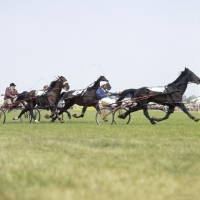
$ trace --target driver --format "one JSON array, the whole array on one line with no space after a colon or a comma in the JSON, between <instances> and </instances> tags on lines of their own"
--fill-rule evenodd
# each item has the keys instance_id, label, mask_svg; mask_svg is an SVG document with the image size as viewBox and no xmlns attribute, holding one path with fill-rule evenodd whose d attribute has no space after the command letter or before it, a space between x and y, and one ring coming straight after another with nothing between
<instances>
[{"instance_id":1,"label":"driver","mask_svg":"<svg viewBox=\"0 0 200 200\"><path fill-rule=\"evenodd\" d=\"M5 91L4 102L4 107L9 107L13 102L16 97L17 97L18 93L18 92L15 88L16 85L13 83L11 83L9 88L8 86Z\"/></svg>"},{"instance_id":2,"label":"driver","mask_svg":"<svg viewBox=\"0 0 200 200\"><path fill-rule=\"evenodd\" d=\"M44 85L43 87L43 91L46 92L48 90L49 86L48 85Z\"/></svg>"},{"instance_id":3,"label":"driver","mask_svg":"<svg viewBox=\"0 0 200 200\"><path fill-rule=\"evenodd\" d=\"M111 99L110 96L116 96L120 94L121 94L121 92L113 93L108 91L107 88L107 83L109 82L103 81L100 82L100 86L96 91L96 95L97 97L100 101L102 105L114 104L116 102L115 99Z\"/></svg>"}]
</instances>

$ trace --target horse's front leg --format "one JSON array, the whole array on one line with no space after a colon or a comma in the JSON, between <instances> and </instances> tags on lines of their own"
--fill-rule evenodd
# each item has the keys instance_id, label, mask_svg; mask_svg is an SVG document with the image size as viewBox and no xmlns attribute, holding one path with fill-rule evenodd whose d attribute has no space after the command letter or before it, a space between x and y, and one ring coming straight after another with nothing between
<instances>
[{"instance_id":1,"label":"horse's front leg","mask_svg":"<svg viewBox=\"0 0 200 200\"><path fill-rule=\"evenodd\" d=\"M86 104L84 107L83 105L82 112L79 116L76 114L71 115L76 118L84 117L84 115L88 106Z\"/></svg>"},{"instance_id":2,"label":"horse's front leg","mask_svg":"<svg viewBox=\"0 0 200 200\"><path fill-rule=\"evenodd\" d=\"M35 123L40 123L36 118L34 114L33 113L33 108L31 108L30 111L31 118L34 119Z\"/></svg>"},{"instance_id":3,"label":"horse's front leg","mask_svg":"<svg viewBox=\"0 0 200 200\"><path fill-rule=\"evenodd\" d=\"M188 115L188 117L195 121L196 122L200 120L200 118L197 118L190 114L187 109L183 103L179 103L178 105L184 113Z\"/></svg>"},{"instance_id":4,"label":"horse's front leg","mask_svg":"<svg viewBox=\"0 0 200 200\"><path fill-rule=\"evenodd\" d=\"M63 115L63 112L66 112L68 116L69 119L71 119L71 114L66 110L64 109L66 108L60 108L58 114L59 117L62 113ZM57 119L57 115L56 114L53 118L52 116L52 122L53 122ZM64 122L64 121L63 120L63 122Z\"/></svg>"},{"instance_id":5,"label":"horse's front leg","mask_svg":"<svg viewBox=\"0 0 200 200\"><path fill-rule=\"evenodd\" d=\"M163 118L152 117L152 120L159 122L165 120L169 118L169 117L174 111L175 106L169 106L168 112L166 114Z\"/></svg>"},{"instance_id":6,"label":"horse's front leg","mask_svg":"<svg viewBox=\"0 0 200 200\"><path fill-rule=\"evenodd\" d=\"M47 119L53 118L54 115L53 108L50 108L51 114L49 115L50 114L45 114L45 116L43 116ZM56 119L56 118L55 117L55 119Z\"/></svg>"},{"instance_id":7,"label":"horse's front leg","mask_svg":"<svg viewBox=\"0 0 200 200\"><path fill-rule=\"evenodd\" d=\"M67 109L65 112L67 113L68 117L68 119L71 119L71 115L69 111L68 113Z\"/></svg>"},{"instance_id":8,"label":"horse's front leg","mask_svg":"<svg viewBox=\"0 0 200 200\"><path fill-rule=\"evenodd\" d=\"M52 113L50 116L50 118L52 118L51 122L54 122L57 117L58 119L61 123L65 122L61 119L63 118L60 118L58 113L57 110L56 106L49 108L51 109L51 113ZM55 115L56 115L54 119L53 116Z\"/></svg>"}]
</instances>

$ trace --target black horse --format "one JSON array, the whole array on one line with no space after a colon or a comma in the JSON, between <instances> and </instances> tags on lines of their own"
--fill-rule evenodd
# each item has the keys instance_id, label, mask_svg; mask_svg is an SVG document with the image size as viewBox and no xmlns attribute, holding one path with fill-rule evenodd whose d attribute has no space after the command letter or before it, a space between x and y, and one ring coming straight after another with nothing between
<instances>
[{"instance_id":1,"label":"black horse","mask_svg":"<svg viewBox=\"0 0 200 200\"><path fill-rule=\"evenodd\" d=\"M67 80L62 76L58 76L57 80L51 82L51 83L48 89L43 95L39 96L37 96L37 91L35 90L33 90L29 92L24 92L18 95L18 97L16 100L16 102L26 102L25 107L21 112L18 117L13 118L13 120L16 120L20 118L25 112L30 111L31 116L37 124L38 122L33 114L33 110L36 105L37 105L38 108L42 109L51 110L51 115L48 117L51 118L55 115L60 121L61 122L63 122L61 118L59 116L56 109L57 109L57 105L59 100L59 96L61 92L62 88L66 90L68 90L70 86L69 85Z\"/></svg>"},{"instance_id":2,"label":"black horse","mask_svg":"<svg viewBox=\"0 0 200 200\"><path fill-rule=\"evenodd\" d=\"M118 116L120 118L125 119L128 114L142 109L145 116L149 119L152 124L156 124L156 122L154 121L160 122L160 121L168 119L170 115L174 112L174 108L177 106L192 119L196 122L200 120L200 119L193 116L189 113L185 106L181 101L182 101L182 97L187 88L187 84L190 82L193 83L200 84L200 78L187 68L185 68L185 70L181 72L180 76L174 81L166 86L165 87L165 91L161 92L152 91L151 88L145 87L144 87L137 89L131 89L125 90L122 92L118 101L121 101L127 94L131 94L131 95L133 99L137 104L136 106L131 107L128 111L123 114ZM154 102L163 105L167 105L169 108L166 114L163 118L150 117L149 115L147 106L149 102Z\"/></svg>"},{"instance_id":3,"label":"black horse","mask_svg":"<svg viewBox=\"0 0 200 200\"><path fill-rule=\"evenodd\" d=\"M96 96L96 91L99 87L100 81L107 81L107 89L110 90L111 88L111 87L108 80L103 76L100 76L95 82L91 84L93 86L88 86L88 87L82 90L76 90L65 92L64 92L60 95L60 99L62 99L66 102L65 103L64 107L59 109L59 115L60 115L64 112L66 112L67 113L69 118L71 118L71 116L69 112L67 110L75 104L80 105L78 106L83 106L82 111L82 113L78 116L75 114L73 114L73 117L77 118L84 117L87 107L92 106L97 110L99 110L99 105L98 103L99 101ZM53 121L55 119L54 117Z\"/></svg>"}]
</instances>

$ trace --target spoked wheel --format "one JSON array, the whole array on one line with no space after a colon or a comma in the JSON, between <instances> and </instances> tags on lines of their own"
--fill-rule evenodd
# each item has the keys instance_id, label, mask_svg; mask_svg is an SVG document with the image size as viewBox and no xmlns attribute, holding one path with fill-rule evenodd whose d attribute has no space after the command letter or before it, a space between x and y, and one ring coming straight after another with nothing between
<instances>
[{"instance_id":1,"label":"spoked wheel","mask_svg":"<svg viewBox=\"0 0 200 200\"><path fill-rule=\"evenodd\" d=\"M24 123L31 123L32 119L30 112L31 111L28 111L24 113L20 118L21 122ZM33 109L33 114L38 121L40 121L40 111L37 109Z\"/></svg>"},{"instance_id":2,"label":"spoked wheel","mask_svg":"<svg viewBox=\"0 0 200 200\"><path fill-rule=\"evenodd\" d=\"M127 124L130 122L131 116L129 112L128 116L124 119L120 118L118 118L118 116L123 114L128 111L127 110L126 108L119 108L119 109L115 111L114 116L114 123L116 124L120 124L118 125L122 124L122 125Z\"/></svg>"},{"instance_id":3,"label":"spoked wheel","mask_svg":"<svg viewBox=\"0 0 200 200\"><path fill-rule=\"evenodd\" d=\"M5 113L1 108L0 110L0 123L5 123L6 117Z\"/></svg>"},{"instance_id":4,"label":"spoked wheel","mask_svg":"<svg viewBox=\"0 0 200 200\"><path fill-rule=\"evenodd\" d=\"M96 117L96 123L99 125L108 125L113 124L113 118L114 120L113 114L109 108L104 108L100 109L98 112L97 110Z\"/></svg>"}]
</instances>

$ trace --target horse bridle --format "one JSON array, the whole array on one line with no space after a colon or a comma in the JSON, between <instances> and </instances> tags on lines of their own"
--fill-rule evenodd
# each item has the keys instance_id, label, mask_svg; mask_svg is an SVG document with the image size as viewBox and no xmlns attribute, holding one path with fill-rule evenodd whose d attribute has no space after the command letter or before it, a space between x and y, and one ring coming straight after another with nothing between
<instances>
[{"instance_id":1,"label":"horse bridle","mask_svg":"<svg viewBox=\"0 0 200 200\"><path fill-rule=\"evenodd\" d=\"M59 80L62 84L62 88L64 88L64 85L68 83L68 81L67 80L63 82L62 81L59 76Z\"/></svg>"},{"instance_id":2,"label":"horse bridle","mask_svg":"<svg viewBox=\"0 0 200 200\"><path fill-rule=\"evenodd\" d=\"M191 81L190 82L189 77L192 73L191 70L190 72L187 76L188 83L189 82L199 84L199 82L197 80Z\"/></svg>"}]
</instances>

